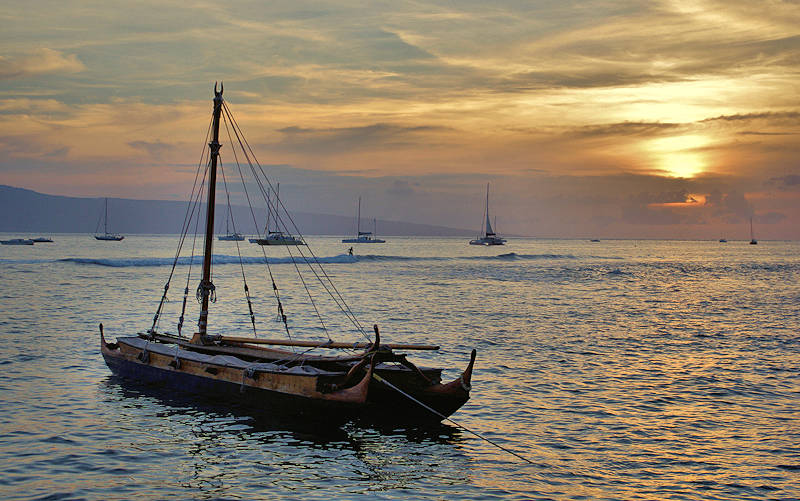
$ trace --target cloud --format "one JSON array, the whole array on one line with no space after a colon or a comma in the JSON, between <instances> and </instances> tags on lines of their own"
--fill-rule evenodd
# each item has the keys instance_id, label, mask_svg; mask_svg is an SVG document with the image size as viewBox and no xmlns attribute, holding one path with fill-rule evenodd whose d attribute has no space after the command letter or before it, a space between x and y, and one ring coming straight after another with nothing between
<instances>
[{"instance_id":1,"label":"cloud","mask_svg":"<svg viewBox=\"0 0 800 501\"><path fill-rule=\"evenodd\" d=\"M776 187L781 190L785 190L800 191L800 175L796 174L791 174L783 176L770 178L767 182L768 185Z\"/></svg>"},{"instance_id":2,"label":"cloud","mask_svg":"<svg viewBox=\"0 0 800 501\"><path fill-rule=\"evenodd\" d=\"M769 224L767 225L777 224L786 221L788 217L784 214L779 212L766 212L768 213L759 214L754 217L754 221L760 224Z\"/></svg>"},{"instance_id":3,"label":"cloud","mask_svg":"<svg viewBox=\"0 0 800 501\"><path fill-rule=\"evenodd\" d=\"M621 123L603 124L586 126L575 129L571 134L578 138L583 138L613 136L648 136L659 135L685 127L685 124L653 122L655 123L639 122L623 122Z\"/></svg>"},{"instance_id":4,"label":"cloud","mask_svg":"<svg viewBox=\"0 0 800 501\"><path fill-rule=\"evenodd\" d=\"M150 155L154 157L158 157L174 149L174 146L160 141L135 141L127 143L128 145L135 149L147 152Z\"/></svg>"},{"instance_id":5,"label":"cloud","mask_svg":"<svg viewBox=\"0 0 800 501\"><path fill-rule=\"evenodd\" d=\"M746 220L754 214L754 210L752 204L748 201L743 193L734 189L729 189L725 193L715 189L707 197L707 202L711 208L711 213L714 218L726 223L740 223Z\"/></svg>"},{"instance_id":6,"label":"cloud","mask_svg":"<svg viewBox=\"0 0 800 501\"><path fill-rule=\"evenodd\" d=\"M27 161L37 162L37 169L38 168L43 168L43 164L38 164L38 162L44 162L45 165L55 160L61 161L65 160L70 151L70 147L65 145L56 143L48 144L43 144L37 136L33 135L20 135L13 137L0 138L0 148L4 152L4 156L8 159L24 159Z\"/></svg>"},{"instance_id":7,"label":"cloud","mask_svg":"<svg viewBox=\"0 0 800 501\"><path fill-rule=\"evenodd\" d=\"M80 72L86 69L83 63L74 54L66 55L59 51L47 48L40 48L26 55L13 59L0 56L0 79L6 80L10 79L25 78L41 75Z\"/></svg>"},{"instance_id":8,"label":"cloud","mask_svg":"<svg viewBox=\"0 0 800 501\"><path fill-rule=\"evenodd\" d=\"M288 149L317 154L351 152L359 150L369 150L377 148L396 148L425 141L424 136L431 133L444 131L449 129L433 126L406 126L381 123L366 126L320 129L305 128L294 126L283 128L279 130L286 137L277 145L282 149Z\"/></svg>"},{"instance_id":9,"label":"cloud","mask_svg":"<svg viewBox=\"0 0 800 501\"><path fill-rule=\"evenodd\" d=\"M390 187L386 189L386 193L392 195L403 197L407 197L415 194L415 190L411 183L405 180L394 180L390 186ZM414 183L415 186L419 186L419 183Z\"/></svg>"},{"instance_id":10,"label":"cloud","mask_svg":"<svg viewBox=\"0 0 800 501\"><path fill-rule=\"evenodd\" d=\"M726 122L748 122L756 120L764 120L786 122L794 124L797 124L800 119L800 112L796 111L788 111L784 112L759 112L742 114L724 115L708 118L700 121L704 122L722 121Z\"/></svg>"}]
</instances>

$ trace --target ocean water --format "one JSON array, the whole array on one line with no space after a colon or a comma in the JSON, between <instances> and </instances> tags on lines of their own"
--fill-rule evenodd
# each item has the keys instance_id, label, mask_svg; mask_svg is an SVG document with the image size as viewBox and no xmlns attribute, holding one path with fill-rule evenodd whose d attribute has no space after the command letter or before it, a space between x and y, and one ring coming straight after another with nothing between
<instances>
[{"instance_id":1,"label":"ocean water","mask_svg":"<svg viewBox=\"0 0 800 501\"><path fill-rule=\"evenodd\" d=\"M526 463L452 424L429 428L375 428L350 423L333 430L280 422L248 411L112 377L99 352L98 322L105 324L107 338L148 329L170 271L177 237L129 235L123 242L99 242L86 235L54 235L55 243L0 249L0 499L797 499L800 493L800 242L774 242L604 241L512 239L504 248L466 246L466 239L390 238L387 244L357 245L351 258L337 238L315 237L307 239L341 294L365 327L379 323L384 341L436 343L443 348L437 353L412 353L412 361L448 367L444 378L454 378L465 367L471 348L478 349L471 400L453 416L458 423L531 460ZM211 311L211 332L252 334L240 281L243 270L258 314L258 335L281 337L268 273L274 275L295 336L360 341L312 276L308 282L313 304L284 249L265 249L274 260L267 271L259 247L218 241L214 276L218 298ZM191 258L178 263L159 330L175 332ZM197 306L194 295L199 266L194 263L185 334L194 331ZM313 309L326 319L323 328Z\"/></svg>"}]
</instances>

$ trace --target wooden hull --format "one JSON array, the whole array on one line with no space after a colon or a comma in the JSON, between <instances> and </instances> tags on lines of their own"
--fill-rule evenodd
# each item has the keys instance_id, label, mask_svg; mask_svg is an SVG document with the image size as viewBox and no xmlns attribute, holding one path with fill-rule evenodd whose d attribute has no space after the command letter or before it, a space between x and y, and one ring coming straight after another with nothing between
<instances>
[{"instance_id":1,"label":"wooden hull","mask_svg":"<svg viewBox=\"0 0 800 501\"><path fill-rule=\"evenodd\" d=\"M181 394L194 394L200 396L222 397L262 412L270 413L283 417L310 419L320 416L327 420L345 421L357 416L366 399L371 371L354 386L339 391L324 393L320 391L322 379L334 377L327 373L316 375L263 372L248 373L246 369L180 358L176 364L176 357L150 351L122 343L107 343L101 338L101 351L107 365L115 375L145 383L161 385L180 390Z\"/></svg>"},{"instance_id":2,"label":"wooden hull","mask_svg":"<svg viewBox=\"0 0 800 501\"><path fill-rule=\"evenodd\" d=\"M432 424L442 422L442 417L421 406L417 403L400 394L395 390L374 379L370 385L367 403L359 414L359 419L366 422L421 424ZM436 411L443 416L449 417L465 404L469 399L469 391L462 388L455 389L441 393L420 388L414 389L403 388L400 384L395 384L399 388L403 389L407 394ZM392 380L390 375L387 379Z\"/></svg>"},{"instance_id":3,"label":"wooden hull","mask_svg":"<svg viewBox=\"0 0 800 501\"><path fill-rule=\"evenodd\" d=\"M105 361L112 373L125 379L180 391L183 396L195 396L199 399L213 398L222 399L243 407L251 409L259 413L283 419L301 419L305 421L322 420L343 423L358 416L359 406L345 403L315 400L277 392L250 387L234 383L144 365L104 354Z\"/></svg>"},{"instance_id":4,"label":"wooden hull","mask_svg":"<svg viewBox=\"0 0 800 501\"><path fill-rule=\"evenodd\" d=\"M181 394L220 397L255 410L282 418L312 420L320 417L329 422L341 423L351 420L384 424L434 424L458 410L469 398L469 383L474 362L474 354L467 369L459 379L446 384L439 383L440 369L421 369L428 382L415 372L402 367L368 364L364 363L352 370L352 386L348 386L347 369L352 369L353 365L327 361L319 365L331 370L306 365L311 374L290 373L273 370L259 370L255 376L243 366L262 367L271 363L246 362L228 355L212 355L180 349L175 345L144 341L140 338L120 338L117 343L106 343L101 333L101 351L108 366L115 375L140 382L160 385L179 390ZM406 396L378 380L383 378L402 391ZM233 360L238 366L226 365L218 360ZM408 396L432 408L436 413L422 407ZM333 391L337 384L346 388ZM382 377L372 378L373 371Z\"/></svg>"}]
</instances>

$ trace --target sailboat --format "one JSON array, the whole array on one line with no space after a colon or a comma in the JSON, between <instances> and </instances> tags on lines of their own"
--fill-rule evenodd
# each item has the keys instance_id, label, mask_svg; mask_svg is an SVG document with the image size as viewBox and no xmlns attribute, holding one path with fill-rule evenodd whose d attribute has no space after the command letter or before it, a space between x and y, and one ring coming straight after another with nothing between
<instances>
[{"instance_id":1,"label":"sailboat","mask_svg":"<svg viewBox=\"0 0 800 501\"><path fill-rule=\"evenodd\" d=\"M383 343L377 324L368 334L309 247L284 247L301 278L301 266L310 268L301 284L313 299L306 280L315 279L326 286L313 304L321 326L309 326L303 315L294 316L283 288L278 286L266 253L263 264L270 273L252 275L269 277L263 289L274 296L278 314L274 328L285 332L286 338L266 339L257 335L262 325L257 321L252 302L246 274L250 266L239 265L250 316L226 316L224 307L217 309L216 287L212 280L229 275L212 273L217 171L225 172L219 156L221 145L219 140L220 122L225 119L232 148L243 148L247 144L223 96L223 88L215 84L212 115L206 152L198 167L198 179L204 180L192 193L175 258L152 322L147 330L108 341L100 323L100 350L107 365L114 374L141 382L155 382L182 393L222 396L227 400L286 417L319 419L329 423L352 419L396 423L439 422L459 409L469 398L476 351L472 350L469 363L459 377L447 383L441 383L442 368L420 367L408 360L404 350L438 350L436 345ZM161 330L161 321L178 302L167 300L167 291L189 231L200 220L203 204L205 215L201 278L192 282L192 265L188 265L185 290L176 333ZM337 306L345 328L337 328L337 333L364 335L366 342L335 341L329 336L335 324L324 321L316 304L324 299ZM189 302L189 283L197 283L198 319L196 332L189 336L183 334L183 324ZM266 198L269 181L255 158L247 157L262 196ZM236 336L237 328L242 329L239 318L249 318L253 336ZM311 350L349 350L336 356L313 354ZM323 332L326 338L308 340L309 332L318 338ZM299 318L300 328L289 318ZM291 222L291 215L284 211L286 220Z\"/></svg>"},{"instance_id":2,"label":"sailboat","mask_svg":"<svg viewBox=\"0 0 800 501\"><path fill-rule=\"evenodd\" d=\"M492 227L489 214L489 183L487 183L485 214L485 222L482 227L483 235L479 235L476 239L470 241L469 245L504 245L508 241L498 236L497 236Z\"/></svg>"},{"instance_id":3,"label":"sailboat","mask_svg":"<svg viewBox=\"0 0 800 501\"><path fill-rule=\"evenodd\" d=\"M218 236L218 240L223 241L243 241L245 237L238 232L234 231L234 233L230 233L229 228L229 222L231 210L229 206L226 215L226 231L225 235Z\"/></svg>"},{"instance_id":4,"label":"sailboat","mask_svg":"<svg viewBox=\"0 0 800 501\"><path fill-rule=\"evenodd\" d=\"M360 230L361 226L360 227L361 217L360 215L361 211L361 196L358 199L357 219L357 229L356 236L353 238L342 239L342 243L385 243L385 240L381 239L375 237L376 229L376 219L373 219L373 226L374 224L373 232L364 232Z\"/></svg>"},{"instance_id":5,"label":"sailboat","mask_svg":"<svg viewBox=\"0 0 800 501\"><path fill-rule=\"evenodd\" d=\"M34 241L31 239L16 238L14 239L4 240L0 240L0 244L5 245L34 245Z\"/></svg>"},{"instance_id":6,"label":"sailboat","mask_svg":"<svg viewBox=\"0 0 800 501\"><path fill-rule=\"evenodd\" d=\"M96 234L94 235L97 240L106 241L120 241L124 239L123 235L115 233L108 233L108 200L109 199L105 198L105 208L103 216L104 232L103 234Z\"/></svg>"},{"instance_id":7,"label":"sailboat","mask_svg":"<svg viewBox=\"0 0 800 501\"><path fill-rule=\"evenodd\" d=\"M276 201L275 204L276 209L274 212L268 198L267 202L268 206L268 212L264 238L249 239L251 243L256 243L260 245L306 245L303 240L292 235L284 232L279 229L280 225L278 208L280 207L279 190L280 184L277 183L275 194ZM270 223L274 213L275 229L270 231Z\"/></svg>"},{"instance_id":8,"label":"sailboat","mask_svg":"<svg viewBox=\"0 0 800 501\"><path fill-rule=\"evenodd\" d=\"M754 238L753 227L753 219L751 215L750 220L750 233L751 239L749 243L751 245L757 245L758 243L756 239Z\"/></svg>"}]
</instances>

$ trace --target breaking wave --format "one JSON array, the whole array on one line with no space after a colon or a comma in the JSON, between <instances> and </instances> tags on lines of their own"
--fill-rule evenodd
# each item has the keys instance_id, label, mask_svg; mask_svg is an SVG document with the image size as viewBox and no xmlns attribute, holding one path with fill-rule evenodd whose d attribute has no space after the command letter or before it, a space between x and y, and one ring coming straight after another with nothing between
<instances>
[{"instance_id":1,"label":"breaking wave","mask_svg":"<svg viewBox=\"0 0 800 501\"><path fill-rule=\"evenodd\" d=\"M574 256L554 254L517 254L513 252L504 254L488 256L443 257L439 256L419 257L407 256L367 254L363 255L355 255L343 254L317 257L316 262L323 264L350 264L362 262L406 262L455 261L459 260L480 261L508 261L578 259ZM175 258L167 257L160 258L146 257L109 258L70 257L54 260L0 260L2 262L21 264L56 262L84 265L121 268L134 267L150 267L171 266ZM247 264L261 264L265 262L264 256L254 256L214 255L213 264L217 265L242 263ZM294 262L304 262L304 258L300 256L293 257L268 257L269 264L290 264ZM182 266L191 264L199 266L202 262L202 256L180 256L177 264ZM311 262L315 262L313 257L305 257Z\"/></svg>"},{"instance_id":2,"label":"breaking wave","mask_svg":"<svg viewBox=\"0 0 800 501\"><path fill-rule=\"evenodd\" d=\"M576 257L572 255L548 254L518 254L513 252L492 256L478 256L468 257L464 259L479 260L504 260L508 261L525 260L556 259L576 259Z\"/></svg>"}]
</instances>

